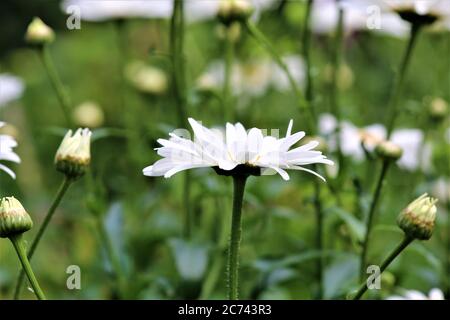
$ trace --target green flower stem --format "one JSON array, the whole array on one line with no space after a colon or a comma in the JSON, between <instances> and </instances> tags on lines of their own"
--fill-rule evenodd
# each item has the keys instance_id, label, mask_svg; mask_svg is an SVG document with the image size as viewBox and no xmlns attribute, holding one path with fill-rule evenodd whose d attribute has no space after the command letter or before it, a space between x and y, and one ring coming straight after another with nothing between
<instances>
[{"instance_id":1,"label":"green flower stem","mask_svg":"<svg viewBox=\"0 0 450 320\"><path fill-rule=\"evenodd\" d=\"M44 45L40 47L40 55L49 78L52 86L55 92L67 122L68 127L73 127L73 123L71 115L71 103L70 98L66 89L63 84L53 63L50 53L48 44L44 44Z\"/></svg>"},{"instance_id":2,"label":"green flower stem","mask_svg":"<svg viewBox=\"0 0 450 320\"><path fill-rule=\"evenodd\" d=\"M182 128L187 127L187 117L185 108L188 102L186 93L185 74L184 49L184 12L183 14L184 1L180 0L174 0L174 7L171 19L170 40L170 45L172 64L172 73L173 91L177 109L178 119L178 125ZM190 238L192 218L190 203L190 194L191 180L188 171L185 171L184 175L183 190L183 196L185 220L183 232L186 238Z\"/></svg>"},{"instance_id":3,"label":"green flower stem","mask_svg":"<svg viewBox=\"0 0 450 320\"><path fill-rule=\"evenodd\" d=\"M224 120L229 122L233 122L235 114L234 106L232 102L232 97L231 84L233 67L234 53L234 44L232 39L230 39L229 32L230 27L227 27L224 43L225 47L225 74L223 88L223 99L224 115L225 119Z\"/></svg>"},{"instance_id":4,"label":"green flower stem","mask_svg":"<svg viewBox=\"0 0 450 320\"><path fill-rule=\"evenodd\" d=\"M389 255L383 262L381 266L380 267L380 277L382 272L386 269L395 258L415 239L409 237L405 235L404 239L402 241ZM364 281L355 295L352 299L355 300L359 300L363 294L367 291L368 287L366 281Z\"/></svg>"},{"instance_id":5,"label":"green flower stem","mask_svg":"<svg viewBox=\"0 0 450 320\"><path fill-rule=\"evenodd\" d=\"M310 108L314 110L312 106L313 98L313 91L311 58L310 49L311 36L310 27L310 20L312 8L313 0L308 0L306 4L302 37L302 41L303 47L302 46L303 56L305 60L306 74L306 81L305 98L308 103Z\"/></svg>"},{"instance_id":6,"label":"green flower stem","mask_svg":"<svg viewBox=\"0 0 450 320\"><path fill-rule=\"evenodd\" d=\"M27 257L26 251L24 247L22 238L22 234L9 237L15 249L20 261L22 265L22 271L24 269L33 290L36 296L40 300L47 300L34 274L29 261Z\"/></svg>"},{"instance_id":7,"label":"green flower stem","mask_svg":"<svg viewBox=\"0 0 450 320\"><path fill-rule=\"evenodd\" d=\"M394 128L396 119L397 119L399 112L398 107L398 103L403 89L404 81L408 66L410 63L411 58L414 47L422 26L421 24L412 24L408 44L405 52L403 56L399 71L396 80L391 98L389 105L388 112L387 126L388 138L390 137Z\"/></svg>"},{"instance_id":8,"label":"green flower stem","mask_svg":"<svg viewBox=\"0 0 450 320\"><path fill-rule=\"evenodd\" d=\"M120 102L120 106L119 111L124 113L125 117L127 115L126 108L126 84L124 72L125 70L125 63L127 59L127 38L125 25L125 21L122 19L118 19L114 21L114 26L116 30L117 46L117 62L119 86Z\"/></svg>"},{"instance_id":9,"label":"green flower stem","mask_svg":"<svg viewBox=\"0 0 450 320\"><path fill-rule=\"evenodd\" d=\"M300 90L297 85L292 75L287 66L282 59L268 39L265 36L251 21L247 20L245 23L245 26L248 32L256 41L268 51L274 60L278 65L282 69L286 75L289 81L291 87L298 101L300 107L300 111L304 112L305 111L309 112L306 123L307 131L312 135L315 131L315 117L314 113L312 109L308 104L305 98Z\"/></svg>"},{"instance_id":10,"label":"green flower stem","mask_svg":"<svg viewBox=\"0 0 450 320\"><path fill-rule=\"evenodd\" d=\"M338 84L338 76L340 68L342 61L343 43L344 37L343 38L344 22L344 10L341 8L339 8L338 20L337 24L335 37L334 42L334 49L331 62L332 66L332 73L330 87L330 98L331 108L333 113L336 118L337 122L336 134L338 138L337 139L337 148L339 168L339 176L342 177L342 175L345 171L345 158L343 155L342 151L340 135L341 131L341 123L342 117L340 107L337 82Z\"/></svg>"},{"instance_id":11,"label":"green flower stem","mask_svg":"<svg viewBox=\"0 0 450 320\"><path fill-rule=\"evenodd\" d=\"M72 182L70 178L65 177L45 217L43 222L38 231L28 251L27 257L31 260L38 245L46 229L62 199ZM15 288L14 297L15 300L19 299L20 294L26 270L22 269L19 275L19 277Z\"/></svg>"},{"instance_id":12,"label":"green flower stem","mask_svg":"<svg viewBox=\"0 0 450 320\"><path fill-rule=\"evenodd\" d=\"M231 225L231 236L229 244L228 263L227 269L228 275L228 296L229 300L238 300L239 281L238 277L239 259L239 254L242 228L241 227L241 223L242 205L246 181L248 177L244 175L235 175L233 178L233 184L234 188L233 199L232 220Z\"/></svg>"},{"instance_id":13,"label":"green flower stem","mask_svg":"<svg viewBox=\"0 0 450 320\"><path fill-rule=\"evenodd\" d=\"M321 189L320 182L315 178L314 185L315 191L314 200L314 204L316 215L316 224L317 228L316 233L316 248L319 253L319 257L317 259L317 265L316 265L318 289L317 296L318 300L323 298L323 259L322 255L323 249L323 212L321 198Z\"/></svg>"},{"instance_id":14,"label":"green flower stem","mask_svg":"<svg viewBox=\"0 0 450 320\"><path fill-rule=\"evenodd\" d=\"M366 223L366 231L361 254L360 269L360 275L361 281L365 276L365 269L367 261L367 256L370 239L370 236L377 204L380 198L381 193L384 183L387 172L389 168L390 162L389 160L383 160L382 167L379 175L370 206L369 212Z\"/></svg>"},{"instance_id":15,"label":"green flower stem","mask_svg":"<svg viewBox=\"0 0 450 320\"><path fill-rule=\"evenodd\" d=\"M119 298L123 298L123 295L125 287L125 279L123 275L123 270L118 256L114 250L111 240L106 230L103 220L101 219L101 215L96 215L95 217L96 227L102 244L113 269L117 280L117 290Z\"/></svg>"}]
</instances>

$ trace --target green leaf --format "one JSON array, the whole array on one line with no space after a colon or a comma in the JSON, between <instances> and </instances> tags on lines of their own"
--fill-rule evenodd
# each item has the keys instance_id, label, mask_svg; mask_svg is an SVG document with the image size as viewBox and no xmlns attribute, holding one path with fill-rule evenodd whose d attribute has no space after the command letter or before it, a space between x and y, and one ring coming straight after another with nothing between
<instances>
[{"instance_id":1,"label":"green leaf","mask_svg":"<svg viewBox=\"0 0 450 320\"><path fill-rule=\"evenodd\" d=\"M172 251L178 273L184 280L191 281L198 281L202 279L207 267L208 261L208 255L209 247L202 244L198 244L181 239L172 239L169 241L169 245Z\"/></svg>"},{"instance_id":2,"label":"green leaf","mask_svg":"<svg viewBox=\"0 0 450 320\"><path fill-rule=\"evenodd\" d=\"M366 230L366 228L363 222L359 220L350 213L342 209L337 207L330 208L330 210L338 216L349 228L352 234L356 237L358 241L362 241L364 238Z\"/></svg>"}]
</instances>

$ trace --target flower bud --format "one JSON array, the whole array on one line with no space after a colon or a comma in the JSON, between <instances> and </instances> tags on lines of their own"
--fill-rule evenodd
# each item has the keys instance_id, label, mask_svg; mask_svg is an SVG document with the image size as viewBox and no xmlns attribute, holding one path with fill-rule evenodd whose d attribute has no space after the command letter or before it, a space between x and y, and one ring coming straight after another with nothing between
<instances>
[{"instance_id":1,"label":"flower bud","mask_svg":"<svg viewBox=\"0 0 450 320\"><path fill-rule=\"evenodd\" d=\"M160 95L166 93L168 86L168 81L166 73L162 70L156 67L148 65L140 61L136 61L129 64L125 70L125 74L127 78L134 87L141 92L156 95Z\"/></svg>"},{"instance_id":2,"label":"flower bud","mask_svg":"<svg viewBox=\"0 0 450 320\"><path fill-rule=\"evenodd\" d=\"M104 120L104 113L101 107L97 103L89 101L87 101L75 107L73 114L73 119L78 125L91 128L95 128L99 127L103 124Z\"/></svg>"},{"instance_id":3,"label":"flower bud","mask_svg":"<svg viewBox=\"0 0 450 320\"><path fill-rule=\"evenodd\" d=\"M62 141L60 146L56 153L55 162L57 170L65 174L68 178L75 179L81 177L85 172L90 163L91 156L90 155L90 143L91 131L88 129L81 129L80 127L72 137L72 130L69 130Z\"/></svg>"},{"instance_id":4,"label":"flower bud","mask_svg":"<svg viewBox=\"0 0 450 320\"><path fill-rule=\"evenodd\" d=\"M242 22L246 20L250 17L253 12L253 8L251 4L248 0L221 0L218 15L219 20L225 25L229 25L235 22Z\"/></svg>"},{"instance_id":5,"label":"flower bud","mask_svg":"<svg viewBox=\"0 0 450 320\"><path fill-rule=\"evenodd\" d=\"M429 105L429 112L430 118L434 121L439 121L445 119L448 114L449 108L448 104L444 99L440 98L435 98L433 99L432 99Z\"/></svg>"},{"instance_id":6,"label":"flower bud","mask_svg":"<svg viewBox=\"0 0 450 320\"><path fill-rule=\"evenodd\" d=\"M397 220L399 227L404 231L406 235L414 239L424 240L428 240L432 235L434 228L437 210L435 204L438 200L430 197L425 193L407 206L400 214Z\"/></svg>"},{"instance_id":7,"label":"flower bud","mask_svg":"<svg viewBox=\"0 0 450 320\"><path fill-rule=\"evenodd\" d=\"M379 143L376 148L375 150L378 155L382 158L388 160L397 160L402 156L403 152L402 148L396 144L390 141L382 141L384 142Z\"/></svg>"},{"instance_id":8,"label":"flower bud","mask_svg":"<svg viewBox=\"0 0 450 320\"><path fill-rule=\"evenodd\" d=\"M42 44L49 43L53 42L55 36L54 31L39 18L35 17L29 25L27 29L25 37L26 41L32 44Z\"/></svg>"},{"instance_id":9,"label":"flower bud","mask_svg":"<svg viewBox=\"0 0 450 320\"><path fill-rule=\"evenodd\" d=\"M33 223L29 215L18 200L13 197L5 197L0 200L0 237L5 238L24 233L32 228Z\"/></svg>"}]
</instances>

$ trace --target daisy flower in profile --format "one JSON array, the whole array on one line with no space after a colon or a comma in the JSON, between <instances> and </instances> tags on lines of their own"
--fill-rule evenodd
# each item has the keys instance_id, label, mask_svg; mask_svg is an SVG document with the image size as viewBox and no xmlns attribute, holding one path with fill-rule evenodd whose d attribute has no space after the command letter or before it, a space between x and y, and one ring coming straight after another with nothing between
<instances>
[{"instance_id":1,"label":"daisy flower in profile","mask_svg":"<svg viewBox=\"0 0 450 320\"><path fill-rule=\"evenodd\" d=\"M17 144L16 140L12 137L8 135L4 134L0 134L0 161L4 160L13 162L20 163L20 159L18 155L13 151L13 148L17 146ZM1 163L0 164L0 170L2 170L8 174L14 179L16 177L14 172L6 166ZM0 128L4 126L5 124L6 123L0 121Z\"/></svg>"},{"instance_id":2,"label":"daisy flower in profile","mask_svg":"<svg viewBox=\"0 0 450 320\"><path fill-rule=\"evenodd\" d=\"M233 124L227 123L225 130L206 128L190 117L188 120L193 130L195 137L194 141L180 137L174 133L170 133L170 139L161 139L157 141L163 146L156 149L159 155L163 158L143 170L145 176L162 176L168 178L180 171L196 168L213 167L219 174L231 176L242 174L251 175L269 174L275 172L281 175L284 180L289 180L289 176L286 170L299 170L308 172L324 179L321 175L303 166L311 164L322 164L333 165L332 161L326 158L320 151L314 150L318 145L318 141L310 141L304 145L290 149L306 135L303 131L292 134L293 120L290 121L285 138L278 139L272 136L264 136L262 129L252 128L247 132L243 125L239 123Z\"/></svg>"},{"instance_id":3,"label":"daisy flower in profile","mask_svg":"<svg viewBox=\"0 0 450 320\"><path fill-rule=\"evenodd\" d=\"M444 295L443 293L440 289L436 288L432 288L429 293L428 296L423 293L416 290L406 290L402 296L397 295L391 296L386 298L386 300L444 300Z\"/></svg>"}]
</instances>

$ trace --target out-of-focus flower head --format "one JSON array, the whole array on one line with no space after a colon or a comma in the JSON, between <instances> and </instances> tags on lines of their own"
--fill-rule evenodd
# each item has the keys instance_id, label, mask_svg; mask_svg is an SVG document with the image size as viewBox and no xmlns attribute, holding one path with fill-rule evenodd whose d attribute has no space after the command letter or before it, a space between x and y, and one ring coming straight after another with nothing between
<instances>
[{"instance_id":1,"label":"out-of-focus flower head","mask_svg":"<svg viewBox=\"0 0 450 320\"><path fill-rule=\"evenodd\" d=\"M4 74L0 74L0 108L17 99L21 97L24 90L24 83L20 78L7 73L2 73Z\"/></svg>"}]
</instances>

